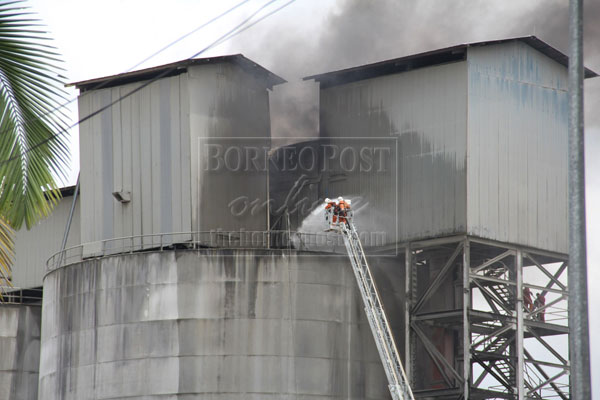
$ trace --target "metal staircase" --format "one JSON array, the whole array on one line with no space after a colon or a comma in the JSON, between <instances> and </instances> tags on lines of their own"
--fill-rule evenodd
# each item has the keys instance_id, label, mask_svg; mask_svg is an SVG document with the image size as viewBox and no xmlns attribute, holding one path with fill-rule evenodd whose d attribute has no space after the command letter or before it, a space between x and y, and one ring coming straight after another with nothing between
<instances>
[{"instance_id":1,"label":"metal staircase","mask_svg":"<svg viewBox=\"0 0 600 400\"><path fill-rule=\"evenodd\" d=\"M380 297L357 232L351 220L347 219L347 223L341 222L340 227L344 241L362 297L368 321L388 380L390 392L394 400L414 400L413 394L405 374L383 306L382 302Z\"/></svg>"}]
</instances>

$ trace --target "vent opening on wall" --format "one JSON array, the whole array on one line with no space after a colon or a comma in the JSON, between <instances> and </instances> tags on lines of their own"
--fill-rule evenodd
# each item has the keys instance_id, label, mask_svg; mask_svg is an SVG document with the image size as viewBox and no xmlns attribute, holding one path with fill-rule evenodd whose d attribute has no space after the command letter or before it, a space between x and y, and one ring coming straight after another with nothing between
<instances>
[{"instance_id":1,"label":"vent opening on wall","mask_svg":"<svg viewBox=\"0 0 600 400\"><path fill-rule=\"evenodd\" d=\"M129 203L131 200L131 193L128 191L117 191L112 193L113 197L118 201L121 203Z\"/></svg>"}]
</instances>

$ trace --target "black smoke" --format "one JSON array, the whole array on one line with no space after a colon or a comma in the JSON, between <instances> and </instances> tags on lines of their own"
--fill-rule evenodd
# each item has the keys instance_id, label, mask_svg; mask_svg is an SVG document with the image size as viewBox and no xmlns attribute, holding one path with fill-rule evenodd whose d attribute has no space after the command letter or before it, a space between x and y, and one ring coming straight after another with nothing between
<instances>
[{"instance_id":1,"label":"black smoke","mask_svg":"<svg viewBox=\"0 0 600 400\"><path fill-rule=\"evenodd\" d=\"M420 0L404 1L392 0L343 0L328 9L323 7L324 2L315 1L309 4L319 16L312 25L295 17L301 12L299 2L293 4L272 23L257 27L235 40L233 47L288 80L290 84L275 89L272 101L273 135L277 137L316 136L318 129L318 86L311 82L301 82L304 76L345 68L464 43L528 35L535 35L568 55L568 2L561 0L534 0L525 2L500 0ZM600 72L600 1L586 1L584 14L585 56L586 66ZM586 81L586 115L588 126L600 126L600 113L592 111L600 108L600 78Z\"/></svg>"}]
</instances>

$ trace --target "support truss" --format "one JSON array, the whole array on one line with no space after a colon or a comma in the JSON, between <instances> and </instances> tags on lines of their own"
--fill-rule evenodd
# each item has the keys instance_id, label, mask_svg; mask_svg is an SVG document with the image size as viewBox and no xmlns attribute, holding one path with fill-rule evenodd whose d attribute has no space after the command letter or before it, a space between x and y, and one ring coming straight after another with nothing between
<instances>
[{"instance_id":1,"label":"support truss","mask_svg":"<svg viewBox=\"0 0 600 400\"><path fill-rule=\"evenodd\" d=\"M405 318L410 321L405 330L405 352L407 356L407 369L416 398L465 399L569 399L568 326L568 290L566 282L567 255L546 252L484 240L467 236L462 236L413 243L406 246L406 291Z\"/></svg>"}]
</instances>

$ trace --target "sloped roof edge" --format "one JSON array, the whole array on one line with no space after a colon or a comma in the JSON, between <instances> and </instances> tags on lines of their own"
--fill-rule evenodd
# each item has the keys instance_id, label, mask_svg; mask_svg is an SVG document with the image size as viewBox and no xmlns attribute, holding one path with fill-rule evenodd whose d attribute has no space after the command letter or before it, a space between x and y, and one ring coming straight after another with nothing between
<instances>
[{"instance_id":1,"label":"sloped roof edge","mask_svg":"<svg viewBox=\"0 0 600 400\"><path fill-rule=\"evenodd\" d=\"M234 54L221 56L193 59L188 59L154 67L103 77L80 81L68 84L67 86L74 86L82 92L103 88L106 88L134 82L161 78L180 74L186 71L188 66L198 65L224 63L232 63L237 65L247 72L259 79L264 79L270 89L276 85L287 82L285 80L241 54Z\"/></svg>"},{"instance_id":2,"label":"sloped roof edge","mask_svg":"<svg viewBox=\"0 0 600 400\"><path fill-rule=\"evenodd\" d=\"M328 87L389 74L408 71L419 68L451 62L465 60L467 48L499 44L514 41L520 41L525 43L564 66L568 66L568 56L533 35L513 38L468 43L383 61L374 63L305 77L304 80L314 80L320 82L322 87ZM585 78L590 78L598 76L596 72L585 67Z\"/></svg>"}]
</instances>

